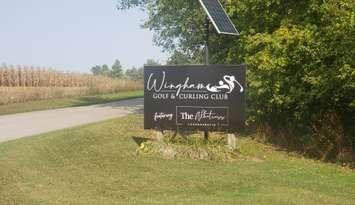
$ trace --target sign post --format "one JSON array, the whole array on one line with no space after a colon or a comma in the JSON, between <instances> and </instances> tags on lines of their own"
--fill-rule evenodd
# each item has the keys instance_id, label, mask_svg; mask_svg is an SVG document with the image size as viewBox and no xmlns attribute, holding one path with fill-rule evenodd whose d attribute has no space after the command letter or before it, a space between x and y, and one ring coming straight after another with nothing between
<instances>
[{"instance_id":1,"label":"sign post","mask_svg":"<svg viewBox=\"0 0 355 205\"><path fill-rule=\"evenodd\" d=\"M227 14L219 0L199 0L201 5L206 13L205 24L205 64L208 65L209 63L209 47L208 43L209 39L209 20L211 20L213 25L218 33L220 34L233 35L239 35L239 33L235 27L233 23ZM228 137L228 143L229 147L235 148L235 143L236 139L234 134L229 134ZM205 131L204 134L205 140L208 140L208 131ZM234 141L234 144L230 144L233 143Z\"/></svg>"},{"instance_id":2,"label":"sign post","mask_svg":"<svg viewBox=\"0 0 355 205\"><path fill-rule=\"evenodd\" d=\"M210 22L209 21L208 15L206 15L205 20L205 49L204 47L205 51L205 65L209 65L209 44L208 46L209 40L209 26ZM207 143L209 136L209 134L207 130L205 130L204 133L204 138Z\"/></svg>"}]
</instances>

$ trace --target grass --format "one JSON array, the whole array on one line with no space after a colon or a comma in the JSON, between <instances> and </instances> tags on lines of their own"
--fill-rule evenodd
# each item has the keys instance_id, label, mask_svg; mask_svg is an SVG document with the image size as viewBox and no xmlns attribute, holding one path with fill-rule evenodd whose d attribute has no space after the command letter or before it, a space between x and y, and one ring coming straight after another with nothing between
<instances>
[{"instance_id":1,"label":"grass","mask_svg":"<svg viewBox=\"0 0 355 205\"><path fill-rule=\"evenodd\" d=\"M243 204L355 204L355 172L347 168L343 168L333 164L327 164L303 158L299 156L280 151L273 147L259 143L247 137L238 140L241 156L247 156L248 160L242 160L231 162L224 162L182 159L176 160L168 160L153 154L137 154L137 144L132 140L132 136L154 136L154 132L142 130L143 119L142 115L134 115L126 117L95 124L87 125L8 142L0 144L0 204L42 205L55 204L74 204L78 205L99 204L107 205L114 204Z\"/></svg>"},{"instance_id":2,"label":"grass","mask_svg":"<svg viewBox=\"0 0 355 205\"><path fill-rule=\"evenodd\" d=\"M16 103L5 105L0 105L0 115L19 113L25 112L45 110L52 109L70 107L90 105L95 104L106 103L115 101L119 100L135 98L139 97L143 97L143 90L137 91L127 91L110 94L97 95L91 96L71 98L53 99L36 101L32 101L24 103Z\"/></svg>"}]
</instances>

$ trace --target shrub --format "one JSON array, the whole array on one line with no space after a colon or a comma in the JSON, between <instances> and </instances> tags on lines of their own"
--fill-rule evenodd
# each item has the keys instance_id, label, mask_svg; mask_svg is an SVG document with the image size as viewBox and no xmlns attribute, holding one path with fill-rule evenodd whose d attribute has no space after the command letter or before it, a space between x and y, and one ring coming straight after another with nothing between
<instances>
[{"instance_id":1,"label":"shrub","mask_svg":"<svg viewBox=\"0 0 355 205\"><path fill-rule=\"evenodd\" d=\"M350 137L354 135L353 129L354 125L354 111L355 81L353 40L354 32L344 21L338 31L334 31L330 34L324 27L320 28L314 25L298 26L290 24L285 24L271 34L258 34L248 39L247 44L247 57L249 85L249 120L253 122L268 124L275 130L291 130L295 137L303 135L309 137L296 139L296 144L303 146L313 141L324 141L324 138L333 145L327 147L326 155L338 153L341 149L342 142L347 142L346 146L351 147L351 141ZM332 126L328 127L327 121L332 121ZM325 159L331 156L321 156ZM338 131L330 132L334 129Z\"/></svg>"}]
</instances>

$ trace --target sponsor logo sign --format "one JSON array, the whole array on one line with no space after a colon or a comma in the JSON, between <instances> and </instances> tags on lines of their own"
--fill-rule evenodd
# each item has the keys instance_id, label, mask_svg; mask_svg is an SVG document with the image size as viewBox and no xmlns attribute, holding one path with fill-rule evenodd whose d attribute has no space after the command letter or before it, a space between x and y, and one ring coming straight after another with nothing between
<instances>
[{"instance_id":1,"label":"sponsor logo sign","mask_svg":"<svg viewBox=\"0 0 355 205\"><path fill-rule=\"evenodd\" d=\"M195 130L222 131L233 132L238 131L243 128L245 115L245 65L212 65L210 66L145 66L144 71L144 129Z\"/></svg>"}]
</instances>

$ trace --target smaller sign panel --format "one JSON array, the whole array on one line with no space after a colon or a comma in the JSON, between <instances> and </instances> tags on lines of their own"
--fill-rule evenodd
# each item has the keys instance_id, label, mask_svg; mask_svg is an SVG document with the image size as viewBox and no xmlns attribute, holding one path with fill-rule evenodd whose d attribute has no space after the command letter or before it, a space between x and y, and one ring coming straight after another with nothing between
<instances>
[{"instance_id":1,"label":"smaller sign panel","mask_svg":"<svg viewBox=\"0 0 355 205\"><path fill-rule=\"evenodd\" d=\"M216 65L212 66L146 66L144 70L145 89L144 98L144 125L145 129L162 129L177 130L177 129L209 131L224 131L233 132L241 130L244 126L245 104L245 65L239 65L229 66L225 65Z\"/></svg>"},{"instance_id":2,"label":"smaller sign panel","mask_svg":"<svg viewBox=\"0 0 355 205\"><path fill-rule=\"evenodd\" d=\"M229 115L228 107L213 107L193 106L177 106L176 109L176 125L188 127L188 126L198 128L202 130L204 130L206 126L209 127L215 127L217 128L223 126L228 126L229 124L229 119L228 115Z\"/></svg>"}]
</instances>

